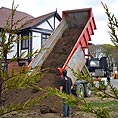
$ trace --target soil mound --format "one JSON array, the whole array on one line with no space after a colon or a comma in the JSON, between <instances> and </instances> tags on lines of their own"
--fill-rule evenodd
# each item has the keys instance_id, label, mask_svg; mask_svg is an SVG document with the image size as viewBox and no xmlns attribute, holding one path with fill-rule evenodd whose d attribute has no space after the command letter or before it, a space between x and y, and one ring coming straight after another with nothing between
<instances>
[{"instance_id":1,"label":"soil mound","mask_svg":"<svg viewBox=\"0 0 118 118\"><path fill-rule=\"evenodd\" d=\"M69 29L65 31L62 37L57 43L54 47L52 51L48 57L44 62L41 68L44 69L44 68L48 68L48 71L45 72L45 74L44 78L40 81L39 85L44 88L50 86L50 87L59 88L60 81L60 77L59 73L58 68L63 66L70 53L78 39L79 36L82 31L82 29ZM46 98L43 103L45 107L46 106L50 107L49 103L51 102L51 108L52 106L58 111L60 111L61 105L60 107L61 103L60 105L61 100L60 99L55 97L56 98Z\"/></svg>"}]
</instances>

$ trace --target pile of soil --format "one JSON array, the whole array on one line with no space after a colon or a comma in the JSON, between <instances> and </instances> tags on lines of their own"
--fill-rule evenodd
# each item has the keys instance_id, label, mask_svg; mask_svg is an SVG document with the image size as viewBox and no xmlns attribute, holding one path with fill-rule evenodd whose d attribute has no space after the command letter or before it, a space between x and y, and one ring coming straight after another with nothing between
<instances>
[{"instance_id":1,"label":"pile of soil","mask_svg":"<svg viewBox=\"0 0 118 118\"><path fill-rule=\"evenodd\" d=\"M78 39L83 29L73 28L75 29L69 29L65 31L62 37L57 43L54 47L52 51L49 55L47 59L44 62L41 68L43 69L48 68L49 68L48 70L44 72L44 77L38 83L39 86L43 88L50 87L59 88L60 79L60 75L58 69L58 68L63 66L66 60L74 46ZM27 89L27 90L18 91L13 92L7 96L6 104L11 104L12 102L17 103L20 101L21 103L25 101L29 98L33 98L37 96L41 96L43 94L39 91L37 91L37 92L31 89ZM57 97L45 97L42 102L39 109L43 112L60 112L62 107L60 106L63 105L59 102L61 102L61 99Z\"/></svg>"},{"instance_id":2,"label":"pile of soil","mask_svg":"<svg viewBox=\"0 0 118 118\"><path fill-rule=\"evenodd\" d=\"M57 43L54 47L52 51L49 55L47 59L44 62L41 68L43 69L48 68L49 68L48 71L47 71L44 73L45 75L43 79L39 84L40 86L45 88L46 87L51 86L49 87L59 88L60 80L60 76L58 68L63 66L70 53L78 39L78 38L82 31L82 29L77 29L78 28L74 29L69 29L65 31L62 37ZM62 101L58 98L57 97L53 98L49 97L51 98L48 98L44 99L44 103L43 101L44 106L49 106L51 105L51 109L53 106L57 111L61 111L61 105L63 105L59 103ZM51 104L49 104L50 103L51 101Z\"/></svg>"}]
</instances>

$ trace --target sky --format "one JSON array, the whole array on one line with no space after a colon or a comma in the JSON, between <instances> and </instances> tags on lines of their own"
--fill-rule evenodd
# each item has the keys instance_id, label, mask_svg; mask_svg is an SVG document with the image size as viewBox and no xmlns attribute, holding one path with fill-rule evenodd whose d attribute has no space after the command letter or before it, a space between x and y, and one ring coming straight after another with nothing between
<instances>
[{"instance_id":1,"label":"sky","mask_svg":"<svg viewBox=\"0 0 118 118\"><path fill-rule=\"evenodd\" d=\"M107 24L107 17L105 13L105 11L101 3L102 2L108 6L110 12L116 16L118 19L117 14L118 16L118 1L116 0L14 0L15 2L15 6L19 5L17 9L19 11L21 11L29 14L35 17L41 16L41 15L49 13L55 11L57 8L57 12L62 16L62 11L69 10L79 9L86 8L92 8L92 11L94 16L95 22L97 28L98 29L94 30L94 35L91 36L92 41L90 41L94 44L112 44L110 37L108 33L109 30ZM11 8L13 0L0 0L0 7L2 7Z\"/></svg>"}]
</instances>

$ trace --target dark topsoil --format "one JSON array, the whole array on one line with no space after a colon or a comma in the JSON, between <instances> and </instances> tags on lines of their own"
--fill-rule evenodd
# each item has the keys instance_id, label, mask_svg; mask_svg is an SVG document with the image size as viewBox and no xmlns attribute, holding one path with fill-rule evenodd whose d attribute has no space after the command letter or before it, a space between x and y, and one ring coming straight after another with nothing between
<instances>
[{"instance_id":1,"label":"dark topsoil","mask_svg":"<svg viewBox=\"0 0 118 118\"><path fill-rule=\"evenodd\" d=\"M58 72L58 67L62 67L70 53L78 38L82 31L82 29L77 29L77 28L75 29L69 29L65 31L62 37L57 43L54 47L52 51L48 57L45 61L42 66L42 69L46 68L50 68L45 72L43 73L45 74L44 77L38 83L39 86L43 88L50 86L49 87L59 88L60 79L59 70ZM17 103L20 101L21 103L25 101L29 98L33 98L37 96L42 96L42 92L41 91L37 91L34 89L26 89L28 90L24 90L20 91L18 90L14 92L8 94L6 97L7 98L5 104ZM39 107L38 108L42 113L51 112L61 112L62 110L62 106L61 108L62 103L61 102L62 100L60 98L56 97L45 97L42 101ZM34 109L35 111L35 108L32 108L32 110Z\"/></svg>"}]
</instances>

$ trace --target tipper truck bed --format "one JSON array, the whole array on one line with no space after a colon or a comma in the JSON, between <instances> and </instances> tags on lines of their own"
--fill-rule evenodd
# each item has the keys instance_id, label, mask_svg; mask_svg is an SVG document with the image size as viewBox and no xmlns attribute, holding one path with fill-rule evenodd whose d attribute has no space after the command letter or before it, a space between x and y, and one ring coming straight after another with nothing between
<instances>
[{"instance_id":1,"label":"tipper truck bed","mask_svg":"<svg viewBox=\"0 0 118 118\"><path fill-rule=\"evenodd\" d=\"M85 54L85 48L88 48L88 42L91 40L90 35L94 34L93 33L93 30L96 29L96 24L95 26L94 18L92 12L92 8L89 8L85 9L73 10L67 11L63 11L62 15L62 20L59 25L56 29L51 35L45 45L42 47L40 52L32 61L29 66L31 68L33 68L37 66L41 69L48 68L48 71L46 71L45 75L41 82L43 87L51 86L52 87L59 87L59 80L60 76L58 73L60 69L60 74L63 69L67 69L68 73L68 77L69 75L72 79L73 84L77 85L76 86L75 93L76 93L78 87L83 87L85 86L81 86L87 82L79 80L78 79L80 78L76 78L73 74L70 68L73 68L75 72L80 71L82 71L83 67L85 70L85 61L86 63ZM57 69L60 68L59 70Z\"/></svg>"}]
</instances>

